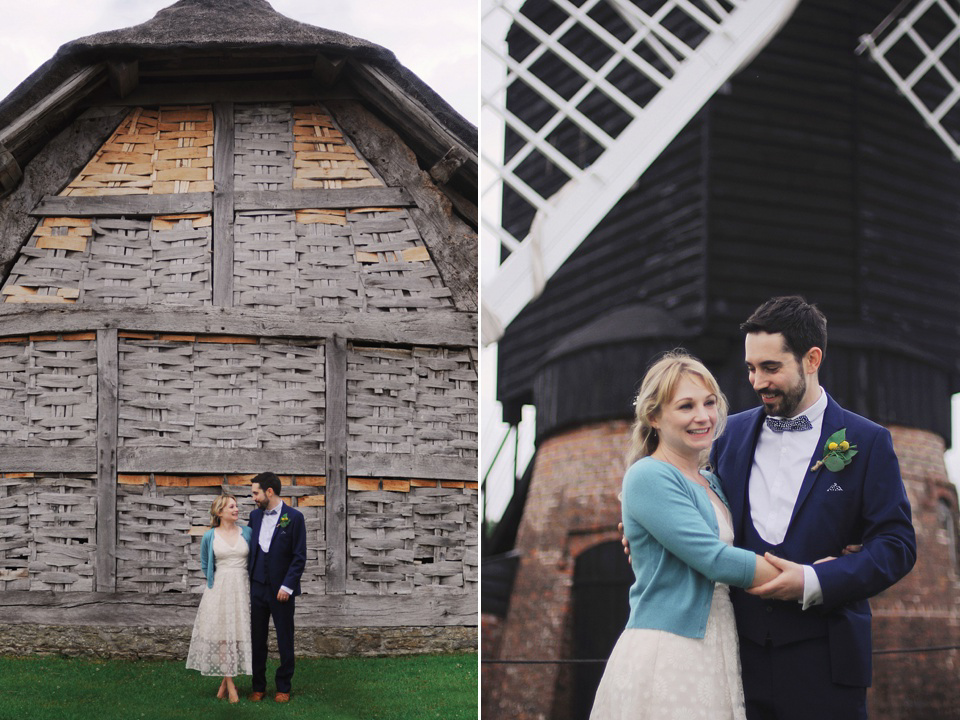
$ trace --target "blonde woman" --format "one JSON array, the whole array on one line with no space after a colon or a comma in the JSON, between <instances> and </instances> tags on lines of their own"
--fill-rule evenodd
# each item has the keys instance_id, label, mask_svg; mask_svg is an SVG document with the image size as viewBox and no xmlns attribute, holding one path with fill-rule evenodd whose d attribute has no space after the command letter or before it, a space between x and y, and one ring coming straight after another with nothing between
<instances>
[{"instance_id":1,"label":"blonde woman","mask_svg":"<svg viewBox=\"0 0 960 720\"><path fill-rule=\"evenodd\" d=\"M697 359L676 351L660 358L647 372L635 403L636 413L628 471L624 477L621 496L624 531L630 547L632 568L636 579L629 592L631 611L627 626L613 650L595 698L591 720L679 718L708 718L712 720L743 720L745 716L734 615L728 594L728 586L751 587L771 580L781 572L760 555L733 547L730 514L717 477L704 468L714 438L724 429L728 404L712 375Z\"/></svg>"},{"instance_id":2,"label":"blonde woman","mask_svg":"<svg viewBox=\"0 0 960 720\"><path fill-rule=\"evenodd\" d=\"M206 584L197 613L186 664L186 668L198 670L205 676L223 676L217 695L220 699L227 697L232 704L238 702L238 693L233 680L235 675L252 675L252 650L250 616L250 594L247 561L251 536L250 527L238 525L239 510L236 498L232 495L224 493L214 500L210 509L211 527L203 536L201 546L201 566L206 579Z\"/></svg>"}]
</instances>

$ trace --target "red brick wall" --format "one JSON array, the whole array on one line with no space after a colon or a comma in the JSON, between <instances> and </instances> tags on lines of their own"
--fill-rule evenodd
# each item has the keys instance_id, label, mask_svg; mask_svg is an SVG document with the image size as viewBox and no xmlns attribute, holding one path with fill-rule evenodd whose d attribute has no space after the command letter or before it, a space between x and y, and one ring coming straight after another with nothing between
<instances>
[{"instance_id":1,"label":"red brick wall","mask_svg":"<svg viewBox=\"0 0 960 720\"><path fill-rule=\"evenodd\" d=\"M619 536L615 529L620 517L619 493L629 435L629 423L618 421L586 426L546 440L539 449L525 513L518 533L517 548L523 552L506 620L495 631L487 657L515 659L553 659L571 657L571 594L574 559L585 549ZM871 602L874 614L874 645L877 650L960 644L960 581L949 561L948 541L937 520L937 500L947 498L956 516L957 496L945 473L942 441L933 433L895 427L891 430L917 527L919 560L912 574ZM960 684L957 677L960 660L957 650L875 656L875 682L868 699L871 720L960 718ZM484 665L482 671L482 716L523 720L569 720L570 665Z\"/></svg>"}]
</instances>

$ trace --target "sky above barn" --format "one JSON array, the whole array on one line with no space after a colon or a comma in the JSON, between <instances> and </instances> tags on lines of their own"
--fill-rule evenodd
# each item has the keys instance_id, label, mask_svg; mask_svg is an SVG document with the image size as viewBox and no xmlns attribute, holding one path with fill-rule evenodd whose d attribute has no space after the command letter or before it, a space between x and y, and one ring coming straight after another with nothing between
<instances>
[{"instance_id":1,"label":"sky above barn","mask_svg":"<svg viewBox=\"0 0 960 720\"><path fill-rule=\"evenodd\" d=\"M269 0L276 11L298 21L352 35L378 44L392 51L401 63L416 74L475 126L479 118L478 64L479 60L479 0L343 0ZM160 10L173 4L175 0L0 0L0 99L5 98L21 81L52 56L65 43L91 34L137 25L150 19Z\"/></svg>"}]
</instances>

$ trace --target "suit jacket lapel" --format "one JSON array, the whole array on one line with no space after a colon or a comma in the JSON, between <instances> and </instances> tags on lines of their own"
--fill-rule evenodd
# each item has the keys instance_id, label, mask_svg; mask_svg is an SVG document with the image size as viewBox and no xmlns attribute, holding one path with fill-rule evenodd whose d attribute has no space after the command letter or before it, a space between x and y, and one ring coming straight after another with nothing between
<instances>
[{"instance_id":1,"label":"suit jacket lapel","mask_svg":"<svg viewBox=\"0 0 960 720\"><path fill-rule=\"evenodd\" d=\"M278 511L277 523L275 524L272 536L271 537L271 543L270 547L273 548L273 541L276 537L277 532L280 528L280 519L283 515L287 507L285 503L281 502Z\"/></svg>"},{"instance_id":2,"label":"suit jacket lapel","mask_svg":"<svg viewBox=\"0 0 960 720\"><path fill-rule=\"evenodd\" d=\"M827 395L827 406L824 412L821 434L812 456L807 465L807 470L797 498L788 528L792 526L796 517L820 475L824 470L823 464L815 471L810 470L823 456L823 447L827 438L843 427L843 417L840 406Z\"/></svg>"}]
</instances>

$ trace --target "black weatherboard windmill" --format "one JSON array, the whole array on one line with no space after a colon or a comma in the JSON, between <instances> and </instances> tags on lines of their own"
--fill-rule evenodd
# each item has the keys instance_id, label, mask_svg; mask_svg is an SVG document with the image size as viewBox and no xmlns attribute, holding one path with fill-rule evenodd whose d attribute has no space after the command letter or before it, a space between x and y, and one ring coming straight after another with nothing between
<instances>
[{"instance_id":1,"label":"black weatherboard windmill","mask_svg":"<svg viewBox=\"0 0 960 720\"><path fill-rule=\"evenodd\" d=\"M362 625L367 639L403 628L422 648L476 646L477 535L476 430L476 130L382 46L283 17L264 0L180 0L141 25L71 41L0 104L0 498L25 512L0 518L0 622L14 634L25 618L43 625L104 625L124 629L116 646L79 648L79 652L129 653L147 624L188 636L202 581L198 549L211 499L224 488L240 496L242 517L250 512L249 479L267 469L283 477L285 499L305 515L309 542L297 626L351 653Z\"/></svg>"}]
</instances>

